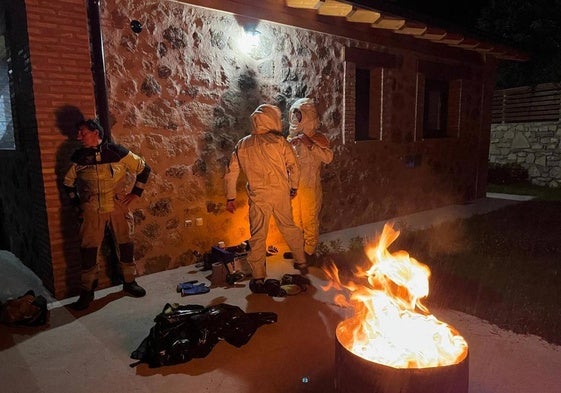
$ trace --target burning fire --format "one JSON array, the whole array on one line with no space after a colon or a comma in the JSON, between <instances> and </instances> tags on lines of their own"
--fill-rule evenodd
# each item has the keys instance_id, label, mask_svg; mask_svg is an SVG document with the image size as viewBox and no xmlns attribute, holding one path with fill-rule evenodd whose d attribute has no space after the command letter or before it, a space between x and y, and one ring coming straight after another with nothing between
<instances>
[{"instance_id":1,"label":"burning fire","mask_svg":"<svg viewBox=\"0 0 561 393\"><path fill-rule=\"evenodd\" d=\"M366 253L372 264L368 270L355 273L356 277L368 282L365 286L351 281L346 284L341 283L337 269L333 264L327 272L332 282L324 288L346 289L351 293L348 299L342 294L335 296L337 304L354 308L354 315L340 323L337 328L337 338L346 349L358 356L370 361L396 368L423 368L450 365L461 362L467 355L468 347L464 338L452 327L433 316L420 300L428 296L429 290L428 280L430 275L430 269L425 265L412 258L404 251L391 253L386 249L399 237L399 232L390 225L386 224L381 235L373 245L367 247Z\"/></svg>"}]
</instances>

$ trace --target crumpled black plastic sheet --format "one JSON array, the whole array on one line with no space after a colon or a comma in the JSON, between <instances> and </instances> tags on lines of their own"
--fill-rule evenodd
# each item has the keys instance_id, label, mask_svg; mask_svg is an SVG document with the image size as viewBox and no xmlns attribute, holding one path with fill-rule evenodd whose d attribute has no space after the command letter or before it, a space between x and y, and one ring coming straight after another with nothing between
<instances>
[{"instance_id":1,"label":"crumpled black plastic sheet","mask_svg":"<svg viewBox=\"0 0 561 393\"><path fill-rule=\"evenodd\" d=\"M162 312L155 317L155 325L151 329L148 335L131 355L132 359L139 360L131 365L131 368L141 363L147 363L151 368L187 362L194 358L202 358L207 356L218 342L223 340L236 347L240 347L246 344L261 325L276 323L277 319L277 314L269 312L246 313L238 307L224 303L215 306L205 307L198 305L190 305L166 304Z\"/></svg>"}]
</instances>

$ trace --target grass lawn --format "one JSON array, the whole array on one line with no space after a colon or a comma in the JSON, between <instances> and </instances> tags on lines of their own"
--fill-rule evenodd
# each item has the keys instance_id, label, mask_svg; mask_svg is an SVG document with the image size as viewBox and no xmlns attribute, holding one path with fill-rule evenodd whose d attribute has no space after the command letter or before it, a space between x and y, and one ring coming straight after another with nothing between
<instances>
[{"instance_id":1,"label":"grass lawn","mask_svg":"<svg viewBox=\"0 0 561 393\"><path fill-rule=\"evenodd\" d=\"M561 345L561 193L557 190L541 190L545 197L521 203L485 214L442 224L425 230L412 230L401 227L401 235L390 247L390 251L404 250L431 269L430 294L424 303L429 307L444 307L461 311L486 320L502 328L519 333L537 335L552 343ZM334 252L327 254L341 270L342 274L349 273L355 265L365 263L366 259L361 247L355 244L348 250ZM559 198L550 196L558 192Z\"/></svg>"}]
</instances>

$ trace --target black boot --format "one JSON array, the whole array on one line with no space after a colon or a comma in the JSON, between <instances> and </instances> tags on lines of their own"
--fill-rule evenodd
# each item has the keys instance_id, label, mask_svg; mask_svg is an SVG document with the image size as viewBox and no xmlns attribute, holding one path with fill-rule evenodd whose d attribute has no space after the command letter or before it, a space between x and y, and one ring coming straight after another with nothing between
<instances>
[{"instance_id":1,"label":"black boot","mask_svg":"<svg viewBox=\"0 0 561 393\"><path fill-rule=\"evenodd\" d=\"M134 279L132 282L123 284L123 291L131 296L136 297L142 297L146 295L146 293L145 289L138 285L136 281Z\"/></svg>"},{"instance_id":2,"label":"black boot","mask_svg":"<svg viewBox=\"0 0 561 393\"><path fill-rule=\"evenodd\" d=\"M78 300L70 305L71 308L77 311L84 310L89 307L90 303L94 300L94 292L98 284L98 280L96 278L91 285L91 289L85 289L82 287Z\"/></svg>"},{"instance_id":3,"label":"black boot","mask_svg":"<svg viewBox=\"0 0 561 393\"><path fill-rule=\"evenodd\" d=\"M71 308L77 311L81 311L84 310L89 307L90 303L94 300L94 290L88 290L82 289L79 296L78 300L70 305Z\"/></svg>"}]
</instances>

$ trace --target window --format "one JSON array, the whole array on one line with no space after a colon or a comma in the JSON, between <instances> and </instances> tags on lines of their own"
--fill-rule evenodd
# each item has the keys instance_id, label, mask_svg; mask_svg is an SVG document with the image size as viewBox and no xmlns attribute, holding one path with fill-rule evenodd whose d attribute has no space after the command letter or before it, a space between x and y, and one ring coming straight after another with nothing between
<instances>
[{"instance_id":1,"label":"window","mask_svg":"<svg viewBox=\"0 0 561 393\"><path fill-rule=\"evenodd\" d=\"M357 66L356 73L355 130L355 140L359 141L364 140L380 140L382 137L382 132L383 96L383 82L382 84L383 69L379 68L375 69L359 68Z\"/></svg>"},{"instance_id":2,"label":"window","mask_svg":"<svg viewBox=\"0 0 561 393\"><path fill-rule=\"evenodd\" d=\"M385 69L398 66L399 57L390 54L355 48L346 48L345 57L346 62L345 85L345 106L346 118L355 120L348 126L349 136L356 141L382 140L384 133L384 119L388 119L388 105L384 102L384 98L389 92L384 91L384 85Z\"/></svg>"},{"instance_id":3,"label":"window","mask_svg":"<svg viewBox=\"0 0 561 393\"><path fill-rule=\"evenodd\" d=\"M423 139L454 137L459 137L461 124L460 119L462 92L462 80L468 73L459 66L453 67L449 65L425 62L419 62L417 79L417 108L416 135L421 135Z\"/></svg>"},{"instance_id":4,"label":"window","mask_svg":"<svg viewBox=\"0 0 561 393\"><path fill-rule=\"evenodd\" d=\"M0 7L0 150L14 150L15 148L14 128L12 115L12 111L10 81L10 65L6 41L5 30L6 22L4 10Z\"/></svg>"},{"instance_id":5,"label":"window","mask_svg":"<svg viewBox=\"0 0 561 393\"><path fill-rule=\"evenodd\" d=\"M445 137L447 134L448 97L448 82L431 79L426 79L425 82L424 107L423 122L423 138L432 138Z\"/></svg>"}]
</instances>

